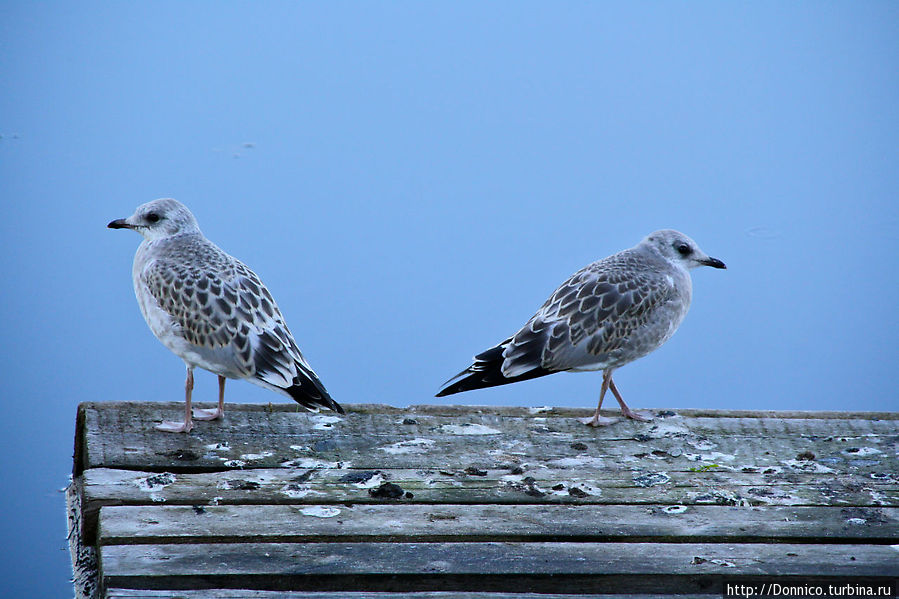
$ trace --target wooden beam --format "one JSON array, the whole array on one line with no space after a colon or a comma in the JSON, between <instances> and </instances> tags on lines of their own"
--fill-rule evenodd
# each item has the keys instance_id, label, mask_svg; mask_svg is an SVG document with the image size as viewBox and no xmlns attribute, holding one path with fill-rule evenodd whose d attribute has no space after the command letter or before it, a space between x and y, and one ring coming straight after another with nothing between
<instances>
[{"instance_id":1,"label":"wooden beam","mask_svg":"<svg viewBox=\"0 0 899 599\"><path fill-rule=\"evenodd\" d=\"M106 507L101 511L99 544L240 543L364 542L537 541L564 540L584 542L653 540L660 542L717 542L894 543L899 537L899 508L772 507L588 505L423 505L419 504L359 505L245 505L200 507L158 506Z\"/></svg>"},{"instance_id":2,"label":"wooden beam","mask_svg":"<svg viewBox=\"0 0 899 599\"><path fill-rule=\"evenodd\" d=\"M441 589L453 591L556 592L562 579L569 590L574 584L580 592L668 592L675 588L698 593L708 588L695 579L704 575L725 576L759 576L797 578L823 575L821 563L828 563L826 575L883 578L899 574L895 549L882 545L617 543L476 543L462 542L454 543L307 543L120 545L101 548L101 564L108 586L179 589L204 587L311 590L389 591Z\"/></svg>"}]
</instances>

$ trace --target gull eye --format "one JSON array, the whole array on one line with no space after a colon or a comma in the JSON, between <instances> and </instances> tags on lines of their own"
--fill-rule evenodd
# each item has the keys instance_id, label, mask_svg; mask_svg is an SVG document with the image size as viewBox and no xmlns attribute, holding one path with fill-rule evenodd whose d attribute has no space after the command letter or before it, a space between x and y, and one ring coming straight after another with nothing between
<instances>
[{"instance_id":1,"label":"gull eye","mask_svg":"<svg viewBox=\"0 0 899 599\"><path fill-rule=\"evenodd\" d=\"M153 212L149 212L145 217L147 221L151 223L155 223L159 221L160 217L157 213Z\"/></svg>"},{"instance_id":2,"label":"gull eye","mask_svg":"<svg viewBox=\"0 0 899 599\"><path fill-rule=\"evenodd\" d=\"M688 244L684 243L678 243L675 247L679 254L686 257L692 253L692 248Z\"/></svg>"}]
</instances>

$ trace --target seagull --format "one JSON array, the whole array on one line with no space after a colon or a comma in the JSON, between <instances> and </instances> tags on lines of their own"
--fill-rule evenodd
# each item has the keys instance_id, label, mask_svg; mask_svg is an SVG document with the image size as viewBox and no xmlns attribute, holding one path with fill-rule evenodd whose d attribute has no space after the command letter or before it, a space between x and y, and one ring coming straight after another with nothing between
<instances>
[{"instance_id":1,"label":"seagull","mask_svg":"<svg viewBox=\"0 0 899 599\"><path fill-rule=\"evenodd\" d=\"M657 349L673 335L686 315L691 302L692 284L689 270L701 266L726 269L723 262L704 253L692 239L680 232L668 229L651 233L635 246L590 264L569 277L517 333L495 346L475 356L473 364L446 382L438 393L439 397L470 390L502 385L564 371L604 371L595 415L582 421L591 426L606 426L618 420L600 417L600 409L607 389L612 391L625 417L643 421L652 419L633 411L626 405L611 376L616 369Z\"/></svg>"},{"instance_id":2,"label":"seagull","mask_svg":"<svg viewBox=\"0 0 899 599\"><path fill-rule=\"evenodd\" d=\"M203 235L194 216L187 207L173 199L158 199L139 206L131 217L111 221L107 228L135 230L144 237L135 255L132 274L135 294L143 316L154 335L169 349L185 362L187 369L185 392L186 409L183 422L165 421L155 428L166 432L188 432L193 428L191 402L194 368L199 367L218 375L219 389L218 408L210 410L193 410L193 417L199 420L223 419L225 382L227 378L242 379L292 398L311 411L323 406L342 414L344 410L331 397L300 351L271 294L256 274L243 263L226 253Z\"/></svg>"}]
</instances>

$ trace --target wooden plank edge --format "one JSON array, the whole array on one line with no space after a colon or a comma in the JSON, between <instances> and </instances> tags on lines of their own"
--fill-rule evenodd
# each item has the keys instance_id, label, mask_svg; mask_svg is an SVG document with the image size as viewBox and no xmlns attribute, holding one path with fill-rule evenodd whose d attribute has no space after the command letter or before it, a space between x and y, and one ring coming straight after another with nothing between
<instances>
[{"instance_id":1,"label":"wooden plank edge","mask_svg":"<svg viewBox=\"0 0 899 599\"><path fill-rule=\"evenodd\" d=\"M72 579L75 599L94 599L98 596L99 588L98 555L97 549L92 545L86 544L83 532L81 502L82 498L80 477L72 479L65 492L67 523L67 534L73 574Z\"/></svg>"},{"instance_id":2,"label":"wooden plank edge","mask_svg":"<svg viewBox=\"0 0 899 599\"><path fill-rule=\"evenodd\" d=\"M405 415L412 413L448 416L485 413L502 416L517 417L537 416L542 417L584 417L593 415L595 409L563 406L525 407L515 406L413 404L404 406L370 403L341 403L348 412L376 414ZM899 420L899 411L817 411L795 410L745 410L678 408L641 408L642 410L685 417L805 419L824 419ZM251 412L305 412L299 405L279 401L266 404L229 403L225 408L229 410ZM126 409L138 402L120 401L98 402L93 401L79 403L79 409L89 410ZM183 402L152 402L161 409L183 409ZM614 417L621 414L616 410L602 411ZM194 405L214 407L212 403L199 402Z\"/></svg>"},{"instance_id":3,"label":"wooden plank edge","mask_svg":"<svg viewBox=\"0 0 899 599\"><path fill-rule=\"evenodd\" d=\"M899 508L853 510L837 507L767 507L750 510L720 506L649 506L623 506L536 504L518 504L499 511L495 505L486 506L453 504L423 505L356 504L352 507L263 505L229 506L124 506L101 508L98 545L132 544L273 543L352 542L380 543L403 542L597 542L715 543L894 544L899 537ZM256 527L248 531L243 523L253 521Z\"/></svg>"},{"instance_id":4,"label":"wooden plank edge","mask_svg":"<svg viewBox=\"0 0 899 599\"><path fill-rule=\"evenodd\" d=\"M104 587L167 589L235 588L262 590L347 591L448 591L600 593L683 593L714 592L711 586L727 577L804 581L814 577L856 581L877 579L885 582L899 575L899 560L895 560L896 548L860 545L833 546L784 544L768 545L727 544L527 543L426 543L392 544L337 543L333 544L296 544L125 546L104 547L101 553L101 570Z\"/></svg>"},{"instance_id":5,"label":"wooden plank edge","mask_svg":"<svg viewBox=\"0 0 899 599\"><path fill-rule=\"evenodd\" d=\"M206 589L178 591L177 599L621 599L621 595L597 594L519 593L493 592L489 593L477 592L452 592L436 591L414 592L359 592L271 591L224 589ZM106 590L106 599L172 599L172 591L115 588ZM671 599L671 595L649 594L628 594L626 599ZM677 599L711 599L709 594L677 595Z\"/></svg>"}]
</instances>

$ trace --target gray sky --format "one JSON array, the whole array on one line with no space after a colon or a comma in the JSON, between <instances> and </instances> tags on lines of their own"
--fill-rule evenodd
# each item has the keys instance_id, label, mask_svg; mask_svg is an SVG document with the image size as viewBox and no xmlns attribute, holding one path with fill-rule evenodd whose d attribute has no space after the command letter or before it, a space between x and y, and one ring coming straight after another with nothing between
<instances>
[{"instance_id":1,"label":"gray sky","mask_svg":"<svg viewBox=\"0 0 899 599\"><path fill-rule=\"evenodd\" d=\"M238 3L5 3L0 6L0 186L5 213L0 226L5 269L1 314L5 344L3 375L0 533L21 547L2 561L11 595L63 596L69 593L62 495L71 460L75 408L83 400L182 400L183 364L151 336L134 301L129 271L139 236L105 229L106 223L157 197L173 196L191 207L208 237L252 267L270 287L305 354L337 402L432 403L440 383L468 365L471 356L514 333L568 275L594 260L633 245L655 228L679 228L729 268L694 271L694 305L677 335L659 351L616 372L615 380L631 407L839 410L896 410L899 225L899 3L835 3ZM601 380L598 374L559 374L533 381L445 398L456 404L594 406ZM230 402L287 401L240 381L229 386ZM214 400L215 376L198 372L196 400Z\"/></svg>"}]
</instances>

